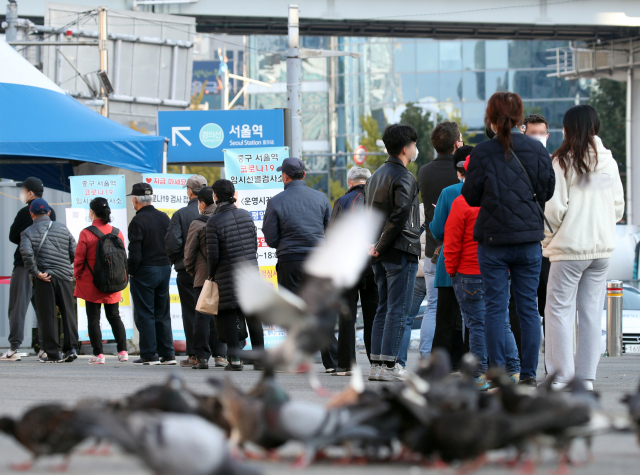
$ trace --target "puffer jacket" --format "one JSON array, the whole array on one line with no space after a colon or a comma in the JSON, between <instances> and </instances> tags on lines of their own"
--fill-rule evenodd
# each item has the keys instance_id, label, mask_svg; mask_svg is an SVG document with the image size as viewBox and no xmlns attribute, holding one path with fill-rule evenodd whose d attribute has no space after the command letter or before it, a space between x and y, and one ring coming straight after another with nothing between
<instances>
[{"instance_id":1,"label":"puffer jacket","mask_svg":"<svg viewBox=\"0 0 640 475\"><path fill-rule=\"evenodd\" d=\"M351 188L341 197L334 201L330 222L333 223L345 212L349 212L358 207L364 206L364 193L365 185L361 183L360 185L356 185Z\"/></svg>"},{"instance_id":2,"label":"puffer jacket","mask_svg":"<svg viewBox=\"0 0 640 475\"><path fill-rule=\"evenodd\" d=\"M500 245L526 243L544 240L545 236L543 218L533 198L533 194L526 175L516 159L510 154L506 159L504 150L500 142L495 138L479 143L472 151L462 191L469 206L481 208L474 229L474 241L486 245ZM538 201L543 210L546 202L554 195L555 176L548 152L540 142L520 133L515 127L512 131L513 149L526 169L536 193Z\"/></svg>"},{"instance_id":3,"label":"puffer jacket","mask_svg":"<svg viewBox=\"0 0 640 475\"><path fill-rule=\"evenodd\" d=\"M368 180L365 189L365 205L380 212L385 220L380 237L375 245L375 249L382 255L388 248L394 248L417 256L421 254L420 236L419 189L414 176L397 157L390 156L382 166Z\"/></svg>"},{"instance_id":4,"label":"puffer jacket","mask_svg":"<svg viewBox=\"0 0 640 475\"><path fill-rule=\"evenodd\" d=\"M218 285L219 295L219 310L228 310L239 307L236 295L233 274L238 264L246 262L257 267L257 230L250 213L242 209L238 209L234 203L225 202L219 204L213 215L209 219L206 226L207 258L209 278L213 279Z\"/></svg>"},{"instance_id":5,"label":"puffer jacket","mask_svg":"<svg viewBox=\"0 0 640 475\"><path fill-rule=\"evenodd\" d=\"M36 277L41 271L62 280L73 281L73 265L75 256L76 242L66 226L59 222L52 222L48 215L35 220L33 224L21 233L20 250L25 267L31 275ZM42 239L50 224L52 224L43 243ZM33 257L37 250L37 258Z\"/></svg>"},{"instance_id":6,"label":"puffer jacket","mask_svg":"<svg viewBox=\"0 0 640 475\"><path fill-rule=\"evenodd\" d=\"M204 209L203 215L193 220L190 226L185 245L184 252L184 263L186 271L194 278L194 288L202 287L208 276L207 263L206 230L206 225L209 217L215 212L216 206L214 203Z\"/></svg>"},{"instance_id":7,"label":"puffer jacket","mask_svg":"<svg viewBox=\"0 0 640 475\"><path fill-rule=\"evenodd\" d=\"M187 206L176 211L172 216L165 237L165 244L167 255L176 272L186 272L184 261L184 253L188 232L191 224L199 215L197 198L193 198L189 202Z\"/></svg>"}]
</instances>

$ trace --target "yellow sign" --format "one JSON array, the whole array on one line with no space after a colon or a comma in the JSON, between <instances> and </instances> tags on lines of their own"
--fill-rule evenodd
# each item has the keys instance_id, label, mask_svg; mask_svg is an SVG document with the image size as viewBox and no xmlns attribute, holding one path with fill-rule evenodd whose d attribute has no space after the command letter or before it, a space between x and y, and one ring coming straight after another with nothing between
<instances>
[{"instance_id":1,"label":"yellow sign","mask_svg":"<svg viewBox=\"0 0 640 475\"><path fill-rule=\"evenodd\" d=\"M121 306L130 306L130 297L129 286L128 286L122 291L121 292L121 298L119 304ZM84 299L78 298L77 300L79 308L80 307L86 307L86 303Z\"/></svg>"},{"instance_id":2,"label":"yellow sign","mask_svg":"<svg viewBox=\"0 0 640 475\"><path fill-rule=\"evenodd\" d=\"M260 273L262 278L266 280L273 285L276 291L278 287L276 270L276 266L259 266Z\"/></svg>"}]
</instances>

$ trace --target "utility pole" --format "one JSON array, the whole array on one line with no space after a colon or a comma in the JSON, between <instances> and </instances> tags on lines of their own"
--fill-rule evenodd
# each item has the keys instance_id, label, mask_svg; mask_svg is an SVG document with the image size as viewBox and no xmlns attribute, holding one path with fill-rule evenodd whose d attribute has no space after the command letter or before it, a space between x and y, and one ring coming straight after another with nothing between
<instances>
[{"instance_id":1,"label":"utility pole","mask_svg":"<svg viewBox=\"0 0 640 475\"><path fill-rule=\"evenodd\" d=\"M107 7L99 7L98 12L99 34L99 39L100 69L102 71L106 74L108 70L107 43L108 39L107 24ZM109 117L109 110L108 95L103 85L100 88L101 97L104 102L101 108L101 114L105 117Z\"/></svg>"},{"instance_id":2,"label":"utility pole","mask_svg":"<svg viewBox=\"0 0 640 475\"><path fill-rule=\"evenodd\" d=\"M6 42L13 42L17 41L17 22L18 18L17 7L15 0L10 0L6 7L6 23L5 36Z\"/></svg>"},{"instance_id":3,"label":"utility pole","mask_svg":"<svg viewBox=\"0 0 640 475\"><path fill-rule=\"evenodd\" d=\"M287 66L287 106L291 112L291 135L292 139L290 155L292 157L301 158L302 128L301 97L301 90L302 70L301 63L304 58L345 56L350 56L353 58L359 58L362 54L338 51L324 50L301 49L299 42L299 8L297 4L290 4L288 8L288 35Z\"/></svg>"}]
</instances>

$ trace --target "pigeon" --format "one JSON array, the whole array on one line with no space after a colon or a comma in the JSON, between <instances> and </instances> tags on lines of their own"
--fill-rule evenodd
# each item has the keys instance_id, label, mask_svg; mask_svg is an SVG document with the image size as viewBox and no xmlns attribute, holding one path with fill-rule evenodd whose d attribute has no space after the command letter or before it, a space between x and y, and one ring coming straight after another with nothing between
<instances>
[{"instance_id":1,"label":"pigeon","mask_svg":"<svg viewBox=\"0 0 640 475\"><path fill-rule=\"evenodd\" d=\"M637 436L638 443L640 444L640 386L635 394L628 394L623 397L622 400L628 407L629 416L631 420L633 426L636 432Z\"/></svg>"}]
</instances>

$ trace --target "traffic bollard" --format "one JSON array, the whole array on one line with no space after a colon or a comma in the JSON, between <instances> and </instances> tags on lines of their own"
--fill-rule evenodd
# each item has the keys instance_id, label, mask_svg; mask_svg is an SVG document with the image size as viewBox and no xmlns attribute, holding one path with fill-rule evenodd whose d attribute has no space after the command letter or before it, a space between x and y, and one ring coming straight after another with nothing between
<instances>
[{"instance_id":1,"label":"traffic bollard","mask_svg":"<svg viewBox=\"0 0 640 475\"><path fill-rule=\"evenodd\" d=\"M612 357L618 357L622 356L623 344L622 318L623 298L623 285L622 281L616 280L607 282L607 356Z\"/></svg>"}]
</instances>

